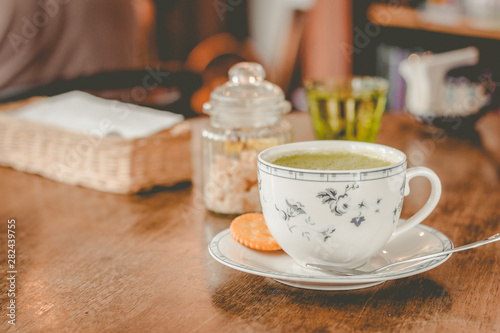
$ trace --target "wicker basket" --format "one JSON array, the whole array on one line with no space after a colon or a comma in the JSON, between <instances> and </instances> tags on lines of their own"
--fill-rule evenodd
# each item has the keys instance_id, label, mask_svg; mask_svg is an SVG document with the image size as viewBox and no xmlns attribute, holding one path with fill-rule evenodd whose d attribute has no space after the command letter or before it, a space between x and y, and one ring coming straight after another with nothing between
<instances>
[{"instance_id":1,"label":"wicker basket","mask_svg":"<svg viewBox=\"0 0 500 333\"><path fill-rule=\"evenodd\" d=\"M82 186L108 192L121 193L134 193L157 186L169 186L191 179L192 173L190 146L191 131L189 123L184 122L145 138L131 140L120 137L96 137L66 130L58 127L31 122L0 113L0 164L19 170L41 175L47 178L68 184ZM14 109L16 105L0 108L0 109Z\"/></svg>"}]
</instances>

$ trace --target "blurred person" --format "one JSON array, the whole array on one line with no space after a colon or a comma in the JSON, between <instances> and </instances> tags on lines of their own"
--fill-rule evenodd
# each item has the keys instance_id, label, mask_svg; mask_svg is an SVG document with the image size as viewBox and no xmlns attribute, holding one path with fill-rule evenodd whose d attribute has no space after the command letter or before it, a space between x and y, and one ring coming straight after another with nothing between
<instances>
[{"instance_id":1,"label":"blurred person","mask_svg":"<svg viewBox=\"0 0 500 333\"><path fill-rule=\"evenodd\" d=\"M88 76L104 72L141 69L148 65L154 57L150 50L151 32L153 28L154 7L150 0L1 0L0 4L0 97L12 95L59 80L70 80L80 77Z\"/></svg>"}]
</instances>

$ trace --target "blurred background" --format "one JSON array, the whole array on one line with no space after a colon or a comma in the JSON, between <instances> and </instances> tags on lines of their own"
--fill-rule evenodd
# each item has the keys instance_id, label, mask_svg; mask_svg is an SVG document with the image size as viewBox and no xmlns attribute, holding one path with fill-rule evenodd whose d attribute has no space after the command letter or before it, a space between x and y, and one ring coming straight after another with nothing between
<instances>
[{"instance_id":1,"label":"blurred background","mask_svg":"<svg viewBox=\"0 0 500 333\"><path fill-rule=\"evenodd\" d=\"M496 0L396 0L380 1L356 0L125 0L2 0L0 8L0 102L15 101L38 95L49 96L76 89L87 91L99 96L171 111L190 117L199 115L213 88L226 81L228 67L242 60L260 62L267 71L267 79L281 86L296 109L308 109L301 86L304 78L351 74L381 76L389 80L390 86L387 108L398 111L405 107L405 82L398 73L398 64L412 53L440 53L472 46L479 50L479 62L472 66L459 66L446 74L450 77L463 78L472 82L487 76L494 82L500 72L500 1Z\"/></svg>"}]
</instances>

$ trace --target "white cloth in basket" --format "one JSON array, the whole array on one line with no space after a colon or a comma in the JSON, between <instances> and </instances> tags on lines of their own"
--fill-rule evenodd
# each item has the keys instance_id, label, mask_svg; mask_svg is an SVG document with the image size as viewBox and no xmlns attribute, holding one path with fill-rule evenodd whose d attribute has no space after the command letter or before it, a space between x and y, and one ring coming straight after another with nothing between
<instances>
[{"instance_id":1,"label":"white cloth in basket","mask_svg":"<svg viewBox=\"0 0 500 333\"><path fill-rule=\"evenodd\" d=\"M73 91L67 93L43 99L16 110L8 111L10 116L17 117L28 121L60 127L72 131L102 136L118 135L126 139L135 139L147 137L158 132L169 128L183 121L184 116L166 111L162 111L113 100L103 99L81 91Z\"/></svg>"}]
</instances>

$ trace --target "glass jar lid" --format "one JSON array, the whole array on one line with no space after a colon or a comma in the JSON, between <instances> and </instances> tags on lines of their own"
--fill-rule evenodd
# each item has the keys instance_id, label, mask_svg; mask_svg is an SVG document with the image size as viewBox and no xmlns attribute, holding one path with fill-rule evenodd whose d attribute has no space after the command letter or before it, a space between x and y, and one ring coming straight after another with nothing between
<instances>
[{"instance_id":1,"label":"glass jar lid","mask_svg":"<svg viewBox=\"0 0 500 333\"><path fill-rule=\"evenodd\" d=\"M212 122L216 125L232 127L249 126L253 127L270 125L277 122L282 114L289 112L291 108L291 104L285 100L283 91L280 87L268 81L265 81L265 72L263 68L260 64L248 62L240 62L229 69L229 81L215 89L210 96L211 100L203 105L204 112L212 116Z\"/></svg>"}]
</instances>

